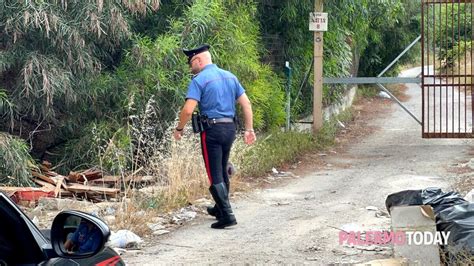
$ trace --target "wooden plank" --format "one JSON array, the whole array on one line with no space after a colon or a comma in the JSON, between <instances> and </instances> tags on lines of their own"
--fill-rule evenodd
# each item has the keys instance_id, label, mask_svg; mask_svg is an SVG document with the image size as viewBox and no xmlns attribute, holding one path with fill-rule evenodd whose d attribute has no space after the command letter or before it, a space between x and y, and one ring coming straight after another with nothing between
<instances>
[{"instance_id":1,"label":"wooden plank","mask_svg":"<svg viewBox=\"0 0 474 266\"><path fill-rule=\"evenodd\" d=\"M60 177L57 181L56 186L54 192L55 197L56 197L57 199L58 195L60 195L61 187L63 183L64 179L64 177Z\"/></svg>"},{"instance_id":2,"label":"wooden plank","mask_svg":"<svg viewBox=\"0 0 474 266\"><path fill-rule=\"evenodd\" d=\"M68 178L62 175L58 175L51 178L55 181L55 185L58 186L58 183L62 185L60 186L66 190L68 189L68 188L65 181Z\"/></svg>"},{"instance_id":3,"label":"wooden plank","mask_svg":"<svg viewBox=\"0 0 474 266\"><path fill-rule=\"evenodd\" d=\"M60 193L61 198L67 197L69 198L73 198L75 196L74 193L63 189L62 190L61 188Z\"/></svg>"},{"instance_id":4,"label":"wooden plank","mask_svg":"<svg viewBox=\"0 0 474 266\"><path fill-rule=\"evenodd\" d=\"M82 182L84 181L82 177L79 173L72 171L71 171L68 176L67 179L68 181L73 182L80 182L82 178Z\"/></svg>"},{"instance_id":5,"label":"wooden plank","mask_svg":"<svg viewBox=\"0 0 474 266\"><path fill-rule=\"evenodd\" d=\"M54 190L55 188L55 186L49 183L39 179L34 178L36 179L33 179L33 183L34 182L39 185L40 185L45 188L47 189Z\"/></svg>"},{"instance_id":6,"label":"wooden plank","mask_svg":"<svg viewBox=\"0 0 474 266\"><path fill-rule=\"evenodd\" d=\"M68 191L74 192L77 193L84 192L100 194L113 195L120 193L120 190L118 189L93 186L89 186L78 184L70 184L68 187Z\"/></svg>"},{"instance_id":7,"label":"wooden plank","mask_svg":"<svg viewBox=\"0 0 474 266\"><path fill-rule=\"evenodd\" d=\"M51 178L47 176L33 171L32 174L35 177L44 181L53 185L56 185L56 182Z\"/></svg>"},{"instance_id":8,"label":"wooden plank","mask_svg":"<svg viewBox=\"0 0 474 266\"><path fill-rule=\"evenodd\" d=\"M121 177L119 176L105 176L102 178L93 180L92 182L91 180L91 184L115 184L121 182Z\"/></svg>"},{"instance_id":9,"label":"wooden plank","mask_svg":"<svg viewBox=\"0 0 474 266\"><path fill-rule=\"evenodd\" d=\"M100 170L92 169L88 169L81 173L83 175L84 175L87 180L90 181L97 179L102 178L102 171Z\"/></svg>"},{"instance_id":10,"label":"wooden plank","mask_svg":"<svg viewBox=\"0 0 474 266\"><path fill-rule=\"evenodd\" d=\"M98 179L102 178L102 171L94 169L88 169L82 172L75 172L71 171L68 176L67 179L72 182L82 183L87 181L87 182Z\"/></svg>"}]
</instances>

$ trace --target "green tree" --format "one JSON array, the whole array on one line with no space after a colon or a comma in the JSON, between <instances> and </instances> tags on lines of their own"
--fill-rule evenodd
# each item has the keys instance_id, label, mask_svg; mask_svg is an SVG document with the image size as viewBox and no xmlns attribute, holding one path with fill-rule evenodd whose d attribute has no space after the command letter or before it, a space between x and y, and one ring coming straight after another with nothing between
<instances>
[{"instance_id":1,"label":"green tree","mask_svg":"<svg viewBox=\"0 0 474 266\"><path fill-rule=\"evenodd\" d=\"M146 36L137 35L133 39L133 44L125 54L124 59L115 71L105 72L96 83L97 88L91 90L99 93L93 97L98 100L91 102L89 112L106 113L111 119L107 122L97 115L80 133L74 141L69 141L65 154L68 162L76 162L86 159L96 163L101 156L97 150L91 152L93 138L91 134L91 128L104 129L96 131L104 141L102 145L120 147L129 151L129 146L133 147L128 160L129 164L138 161L142 162L154 151L144 152L149 144L158 142L174 122L177 113L184 102L184 98L191 75L182 48L194 47L203 43L210 43L214 62L220 66L233 72L241 81L253 103L255 118L255 128L265 130L282 124L284 118L283 105L282 81L268 66L260 63L261 50L259 25L256 20L256 4L252 1L197 0L175 7L164 7L163 2L161 11L166 10L167 14L158 13L145 19L149 24L145 26L137 26L137 30ZM104 143L121 131L129 139L120 138L121 145L116 145L111 142ZM74 150L81 150L82 158L75 157ZM172 4L176 1L169 0L164 2ZM84 153L93 156L85 158ZM154 153L163 151L155 149Z\"/></svg>"},{"instance_id":2,"label":"green tree","mask_svg":"<svg viewBox=\"0 0 474 266\"><path fill-rule=\"evenodd\" d=\"M105 67L115 64L122 44L130 36L129 19L158 8L160 0L122 1L61 1L57 0L45 1L18 1L9 0L0 2L0 83L0 89L7 95L8 101L14 103L8 111L15 115L7 114L4 108L0 109L4 131L10 130L16 134L22 132L26 137L30 132L41 130L55 131L62 126L59 121L72 115L69 109L86 101L89 96L90 82Z\"/></svg>"},{"instance_id":3,"label":"green tree","mask_svg":"<svg viewBox=\"0 0 474 266\"><path fill-rule=\"evenodd\" d=\"M376 76L414 40L421 34L420 22L421 16L421 5L409 0L391 1L371 0L372 4L368 6L368 15L369 29L366 36L367 43L361 53L360 65L358 71L359 76ZM420 46L417 46L415 50L402 57L398 65L402 65L405 62L413 61L420 56ZM394 68L391 73L396 73L398 68Z\"/></svg>"},{"instance_id":4,"label":"green tree","mask_svg":"<svg viewBox=\"0 0 474 266\"><path fill-rule=\"evenodd\" d=\"M372 75L380 71L419 34L419 4L409 0L398 0L394 1L380 0L340 0L338 1L324 1L324 12L328 13L329 24L328 31L324 33L324 64L323 69L325 77L339 77ZM295 73L292 85L292 98L300 100L293 104L293 112L298 116L310 114L312 107L312 71L308 72L312 62L313 52L313 35L308 29L309 13L314 11L314 0L287 0L285 1L259 1L259 19L264 35L276 35L280 41L281 59L276 61L274 68L277 72L282 73L284 61L289 61ZM323 91L323 102L327 105L338 101L345 90L345 86L329 86L325 85ZM275 38L268 38L265 43L267 49L271 51L275 43ZM306 73L311 73L305 84Z\"/></svg>"}]
</instances>

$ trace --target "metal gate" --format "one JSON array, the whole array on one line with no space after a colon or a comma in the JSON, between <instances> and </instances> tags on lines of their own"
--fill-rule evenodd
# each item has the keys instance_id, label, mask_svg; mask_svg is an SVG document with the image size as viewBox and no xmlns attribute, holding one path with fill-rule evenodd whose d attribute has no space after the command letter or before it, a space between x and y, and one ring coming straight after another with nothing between
<instances>
[{"instance_id":1,"label":"metal gate","mask_svg":"<svg viewBox=\"0 0 474 266\"><path fill-rule=\"evenodd\" d=\"M474 0L422 0L422 126L423 138L473 138L474 111L472 98L474 94L473 90L474 74L472 63L473 55L473 4Z\"/></svg>"}]
</instances>

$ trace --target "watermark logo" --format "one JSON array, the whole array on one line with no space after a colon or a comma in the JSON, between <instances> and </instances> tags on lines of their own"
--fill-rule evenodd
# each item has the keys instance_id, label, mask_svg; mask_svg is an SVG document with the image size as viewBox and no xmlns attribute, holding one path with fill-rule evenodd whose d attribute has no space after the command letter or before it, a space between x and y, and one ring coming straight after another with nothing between
<instances>
[{"instance_id":1,"label":"watermark logo","mask_svg":"<svg viewBox=\"0 0 474 266\"><path fill-rule=\"evenodd\" d=\"M339 244L342 245L366 246L373 245L387 245L391 244L396 245L447 245L450 232L440 231L442 232L400 231L363 231L365 232L357 231L341 231L339 234Z\"/></svg>"}]
</instances>

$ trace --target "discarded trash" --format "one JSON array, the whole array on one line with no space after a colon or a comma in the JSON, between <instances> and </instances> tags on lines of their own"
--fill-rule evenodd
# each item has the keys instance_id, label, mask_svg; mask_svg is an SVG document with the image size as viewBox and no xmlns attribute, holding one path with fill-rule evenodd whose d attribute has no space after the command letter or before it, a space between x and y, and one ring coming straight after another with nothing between
<instances>
[{"instance_id":1,"label":"discarded trash","mask_svg":"<svg viewBox=\"0 0 474 266\"><path fill-rule=\"evenodd\" d=\"M34 219L33 217L32 221L36 226L39 226L39 220L37 216L34 216Z\"/></svg>"},{"instance_id":2,"label":"discarded trash","mask_svg":"<svg viewBox=\"0 0 474 266\"><path fill-rule=\"evenodd\" d=\"M159 223L147 223L147 227L151 230L153 231L157 231L160 230L165 229L165 226Z\"/></svg>"},{"instance_id":3,"label":"discarded trash","mask_svg":"<svg viewBox=\"0 0 474 266\"><path fill-rule=\"evenodd\" d=\"M392 206L403 206L426 205L430 205L433 209L436 215L443 210L452 206L466 203L467 201L462 198L458 193L454 192L449 192L445 193L439 188L429 188L422 190L409 190L403 191L389 195L386 200L386 206L389 213Z\"/></svg>"},{"instance_id":4,"label":"discarded trash","mask_svg":"<svg viewBox=\"0 0 474 266\"><path fill-rule=\"evenodd\" d=\"M198 214L194 211L188 211L187 208L184 208L179 211L181 212L173 216L172 221L175 224L181 224L187 221L193 220L196 216Z\"/></svg>"},{"instance_id":5,"label":"discarded trash","mask_svg":"<svg viewBox=\"0 0 474 266\"><path fill-rule=\"evenodd\" d=\"M347 128L345 126L341 121L337 120L338 123L340 127L345 128Z\"/></svg>"},{"instance_id":6,"label":"discarded trash","mask_svg":"<svg viewBox=\"0 0 474 266\"><path fill-rule=\"evenodd\" d=\"M375 214L375 217L380 218L384 217L387 218L391 216L386 212L382 210L378 210Z\"/></svg>"},{"instance_id":7,"label":"discarded trash","mask_svg":"<svg viewBox=\"0 0 474 266\"><path fill-rule=\"evenodd\" d=\"M151 234L156 235L161 235L169 233L171 231L165 230L159 230L155 231Z\"/></svg>"},{"instance_id":8,"label":"discarded trash","mask_svg":"<svg viewBox=\"0 0 474 266\"><path fill-rule=\"evenodd\" d=\"M378 211L378 208L374 206L368 206L367 205L366 210L371 211Z\"/></svg>"},{"instance_id":9,"label":"discarded trash","mask_svg":"<svg viewBox=\"0 0 474 266\"><path fill-rule=\"evenodd\" d=\"M466 203L466 202L458 193L454 192L449 192L445 193L439 188L429 188L422 190L421 196L423 201L423 204L432 206L436 214L445 209L455 205Z\"/></svg>"},{"instance_id":10,"label":"discarded trash","mask_svg":"<svg viewBox=\"0 0 474 266\"><path fill-rule=\"evenodd\" d=\"M115 233L113 231L109 239L109 245L114 248L137 248L139 244L143 242L143 241L139 236L132 232L128 230L120 230Z\"/></svg>"},{"instance_id":11,"label":"discarded trash","mask_svg":"<svg viewBox=\"0 0 474 266\"><path fill-rule=\"evenodd\" d=\"M270 204L273 206L283 206L292 204L288 201L283 201L279 202L274 202Z\"/></svg>"},{"instance_id":12,"label":"discarded trash","mask_svg":"<svg viewBox=\"0 0 474 266\"><path fill-rule=\"evenodd\" d=\"M465 200L470 202L473 203L474 203L474 189L472 190L466 194L464 198Z\"/></svg>"},{"instance_id":13,"label":"discarded trash","mask_svg":"<svg viewBox=\"0 0 474 266\"><path fill-rule=\"evenodd\" d=\"M458 253L462 254L468 251L471 255L474 254L474 204L470 203L463 203L465 204L460 204L444 209L437 214L437 227L438 231L450 232L448 240L451 247L447 248L448 255L449 253L448 259L454 263Z\"/></svg>"},{"instance_id":14,"label":"discarded trash","mask_svg":"<svg viewBox=\"0 0 474 266\"><path fill-rule=\"evenodd\" d=\"M406 191L401 191L396 193L390 194L386 199L385 203L387 210L390 214L391 208L395 206L406 206L423 205L423 202L421 196L421 190L404 190Z\"/></svg>"},{"instance_id":15,"label":"discarded trash","mask_svg":"<svg viewBox=\"0 0 474 266\"><path fill-rule=\"evenodd\" d=\"M383 91L380 91L378 95L378 96L382 98L386 98L390 99L392 97L390 95Z\"/></svg>"},{"instance_id":16,"label":"discarded trash","mask_svg":"<svg viewBox=\"0 0 474 266\"><path fill-rule=\"evenodd\" d=\"M432 207L436 221L437 231L451 232L448 239L449 246L445 247L445 251L448 255L448 264L455 263L458 252L469 252L474 255L474 218L474 204L469 202L464 199L456 192L444 192L439 188L429 188L422 190L411 190L403 191L389 195L386 200L386 206L389 213L392 207L397 206L424 205L428 205ZM432 217L433 214L426 214Z\"/></svg>"}]
</instances>

